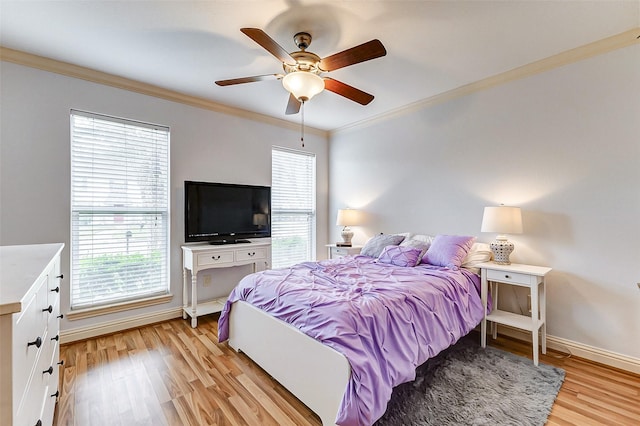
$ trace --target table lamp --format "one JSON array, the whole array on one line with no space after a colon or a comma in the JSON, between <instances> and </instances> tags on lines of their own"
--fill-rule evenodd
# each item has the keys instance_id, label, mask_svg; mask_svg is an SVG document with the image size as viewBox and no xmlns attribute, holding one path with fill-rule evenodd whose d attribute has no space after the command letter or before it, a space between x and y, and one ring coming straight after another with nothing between
<instances>
[{"instance_id":1,"label":"table lamp","mask_svg":"<svg viewBox=\"0 0 640 426\"><path fill-rule=\"evenodd\" d=\"M338 211L336 225L339 226L343 226L343 230L341 232L342 242L337 242L335 246L344 247L351 247L352 245L351 240L354 234L350 227L350 226L354 226L360 223L359 211L352 209L339 209Z\"/></svg>"},{"instance_id":2,"label":"table lamp","mask_svg":"<svg viewBox=\"0 0 640 426\"><path fill-rule=\"evenodd\" d=\"M491 232L498 233L496 240L491 243L490 246L494 259L494 263L507 265L511 263L509 257L514 248L514 244L510 242L504 234L521 234L523 230L522 223L521 209L518 207L511 207L502 205L494 207L485 207L482 221L481 232Z\"/></svg>"}]
</instances>

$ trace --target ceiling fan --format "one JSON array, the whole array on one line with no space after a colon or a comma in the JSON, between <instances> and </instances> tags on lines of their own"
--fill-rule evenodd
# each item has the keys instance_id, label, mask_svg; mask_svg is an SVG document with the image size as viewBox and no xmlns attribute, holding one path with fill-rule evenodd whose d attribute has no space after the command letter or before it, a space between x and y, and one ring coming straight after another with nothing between
<instances>
[{"instance_id":1,"label":"ceiling fan","mask_svg":"<svg viewBox=\"0 0 640 426\"><path fill-rule=\"evenodd\" d=\"M266 80L283 79L283 85L290 95L285 114L294 114L298 113L302 104L325 89L363 105L367 105L373 100L374 96L351 86L329 77L322 77L321 74L387 55L386 50L381 42L376 39L370 41L324 58L306 50L310 45L312 38L310 34L305 32L298 32L293 39L299 51L289 53L261 29L253 28L241 28L242 32L282 62L284 74L270 74L216 81L217 86L225 86Z\"/></svg>"}]
</instances>

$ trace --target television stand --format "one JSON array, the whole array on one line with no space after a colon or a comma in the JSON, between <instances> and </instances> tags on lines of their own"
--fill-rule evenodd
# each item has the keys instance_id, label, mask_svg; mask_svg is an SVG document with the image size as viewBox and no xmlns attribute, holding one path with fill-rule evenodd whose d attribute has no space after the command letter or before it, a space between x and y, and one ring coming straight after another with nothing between
<instances>
[{"instance_id":1,"label":"television stand","mask_svg":"<svg viewBox=\"0 0 640 426\"><path fill-rule=\"evenodd\" d=\"M239 246L221 245L212 246L208 244L186 245L182 246L183 258L183 302L182 306L183 318L191 317L191 324L193 328L197 327L197 317L221 311L225 305L228 295L205 301L198 301L198 275L201 271L210 269L227 268L245 265L252 265L252 272L256 272L270 268L271 258L271 242L270 237L251 241L247 240L227 240L227 244L244 241L248 242ZM188 286L191 285L191 301L189 301Z\"/></svg>"}]
</instances>

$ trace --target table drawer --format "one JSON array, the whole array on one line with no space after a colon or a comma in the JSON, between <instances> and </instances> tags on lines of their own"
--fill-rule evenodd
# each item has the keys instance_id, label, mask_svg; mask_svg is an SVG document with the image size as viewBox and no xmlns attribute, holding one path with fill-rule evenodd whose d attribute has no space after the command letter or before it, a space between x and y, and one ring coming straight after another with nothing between
<instances>
[{"instance_id":1,"label":"table drawer","mask_svg":"<svg viewBox=\"0 0 640 426\"><path fill-rule=\"evenodd\" d=\"M333 256L334 258L338 258L347 256L351 253L351 249L342 247L334 247L336 248L332 248Z\"/></svg>"},{"instance_id":2,"label":"table drawer","mask_svg":"<svg viewBox=\"0 0 640 426\"><path fill-rule=\"evenodd\" d=\"M267 252L265 248L249 248L243 249L236 250L236 261L247 261L247 260L251 261L255 260L266 259L267 255Z\"/></svg>"},{"instance_id":3,"label":"table drawer","mask_svg":"<svg viewBox=\"0 0 640 426\"><path fill-rule=\"evenodd\" d=\"M233 251L221 251L216 253L198 254L197 257L197 264L199 267L212 265L234 263L234 255Z\"/></svg>"},{"instance_id":4,"label":"table drawer","mask_svg":"<svg viewBox=\"0 0 640 426\"><path fill-rule=\"evenodd\" d=\"M487 270L487 280L491 281L495 281L514 284L520 284L528 286L535 283L535 277L527 274L511 272L495 270Z\"/></svg>"}]
</instances>

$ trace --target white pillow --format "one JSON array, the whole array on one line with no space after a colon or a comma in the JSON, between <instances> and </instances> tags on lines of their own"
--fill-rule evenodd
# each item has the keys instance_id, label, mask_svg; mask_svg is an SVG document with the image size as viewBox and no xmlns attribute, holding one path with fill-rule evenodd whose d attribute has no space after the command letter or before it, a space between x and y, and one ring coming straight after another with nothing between
<instances>
[{"instance_id":1,"label":"white pillow","mask_svg":"<svg viewBox=\"0 0 640 426\"><path fill-rule=\"evenodd\" d=\"M492 253L489 244L483 243L474 243L464 259L460 267L467 269L476 274L479 274L479 269L475 266L481 263L491 261Z\"/></svg>"},{"instance_id":2,"label":"white pillow","mask_svg":"<svg viewBox=\"0 0 640 426\"><path fill-rule=\"evenodd\" d=\"M433 241L434 237L432 236L420 234L416 234L409 237L411 238L405 238L405 240L399 245L408 245L410 240L416 240L430 245Z\"/></svg>"},{"instance_id":3,"label":"white pillow","mask_svg":"<svg viewBox=\"0 0 640 426\"><path fill-rule=\"evenodd\" d=\"M403 241L410 239L412 234L409 232L405 232L403 233L394 233L393 235L403 236L405 239Z\"/></svg>"}]
</instances>

